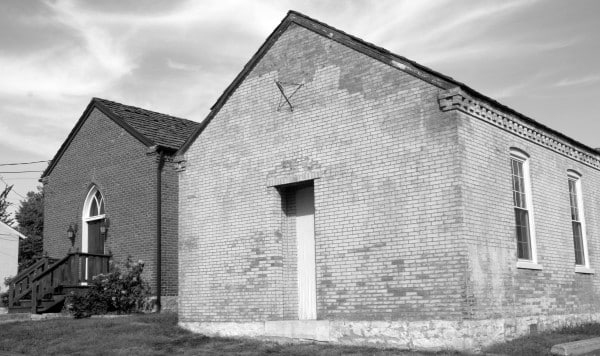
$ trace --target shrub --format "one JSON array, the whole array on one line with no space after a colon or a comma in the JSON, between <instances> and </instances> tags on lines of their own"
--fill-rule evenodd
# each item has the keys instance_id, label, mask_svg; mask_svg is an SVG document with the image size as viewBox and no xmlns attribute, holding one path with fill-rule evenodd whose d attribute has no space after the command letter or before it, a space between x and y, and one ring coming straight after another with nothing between
<instances>
[{"instance_id":1,"label":"shrub","mask_svg":"<svg viewBox=\"0 0 600 356\"><path fill-rule=\"evenodd\" d=\"M0 306L7 307L8 307L9 301L9 295L8 290L5 292L0 293ZM8 288L14 277L6 277L4 280L4 285Z\"/></svg>"},{"instance_id":2,"label":"shrub","mask_svg":"<svg viewBox=\"0 0 600 356\"><path fill-rule=\"evenodd\" d=\"M130 255L122 265L117 265L111 261L110 273L95 276L90 286L85 292L80 294L72 292L67 298L65 302L65 309L77 318L82 318L94 315L112 313L121 314L128 313L139 312L149 309L148 300L150 293L150 289L147 282L142 279L142 275L144 265L142 261L132 262Z\"/></svg>"}]
</instances>

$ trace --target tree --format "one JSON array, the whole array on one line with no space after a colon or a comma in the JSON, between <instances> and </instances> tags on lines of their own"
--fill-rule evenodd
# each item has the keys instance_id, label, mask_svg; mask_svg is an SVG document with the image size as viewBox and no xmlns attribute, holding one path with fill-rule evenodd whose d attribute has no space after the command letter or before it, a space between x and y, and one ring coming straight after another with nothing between
<instances>
[{"instance_id":1,"label":"tree","mask_svg":"<svg viewBox=\"0 0 600 356\"><path fill-rule=\"evenodd\" d=\"M27 193L26 199L21 201L21 204L15 216L16 219L19 224L19 231L29 238L20 240L19 253L19 270L26 268L35 262L36 259L42 256L43 250L43 208L44 196L42 187L38 187L38 192L31 191Z\"/></svg>"},{"instance_id":2,"label":"tree","mask_svg":"<svg viewBox=\"0 0 600 356\"><path fill-rule=\"evenodd\" d=\"M10 217L11 213L7 211L8 207L12 205L12 203L8 202L7 199L8 195L11 191L13 187L13 185L8 186L7 184L4 189L0 194L0 221L5 223L10 226L14 223L14 219Z\"/></svg>"}]
</instances>

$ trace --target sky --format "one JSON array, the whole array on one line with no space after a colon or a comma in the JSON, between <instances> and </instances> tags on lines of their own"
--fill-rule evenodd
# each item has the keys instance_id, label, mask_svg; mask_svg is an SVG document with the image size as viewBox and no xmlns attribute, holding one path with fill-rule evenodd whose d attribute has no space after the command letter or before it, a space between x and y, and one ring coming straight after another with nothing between
<instances>
[{"instance_id":1,"label":"sky","mask_svg":"<svg viewBox=\"0 0 600 356\"><path fill-rule=\"evenodd\" d=\"M51 160L93 96L99 97L201 122L215 101L289 10L295 10L452 77L520 112L589 146L600 147L600 0L499 0L495 1L477 0L318 0L302 1L280 0L225 0L211 1L183 0L158 1L124 0L85 1L57 0L3 0L0 4L0 190L7 184L15 184L9 200L17 206L26 194L40 184L37 180L48 163L8 166L2 164Z\"/></svg>"}]
</instances>

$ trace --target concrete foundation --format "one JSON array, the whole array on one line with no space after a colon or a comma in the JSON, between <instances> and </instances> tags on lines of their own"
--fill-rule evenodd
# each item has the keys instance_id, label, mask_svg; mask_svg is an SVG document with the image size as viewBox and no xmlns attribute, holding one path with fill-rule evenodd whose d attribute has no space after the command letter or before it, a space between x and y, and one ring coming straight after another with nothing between
<instances>
[{"instance_id":1,"label":"concrete foundation","mask_svg":"<svg viewBox=\"0 0 600 356\"><path fill-rule=\"evenodd\" d=\"M600 313L594 314L575 314L479 320L452 321L448 320L413 321L350 321L326 320L304 321L293 320L289 321L271 321L236 323L232 322L179 322L180 326L191 331L211 336L236 337L279 337L330 342L335 343L353 345L391 347L402 349L478 351L495 343L507 341L530 333L554 329L569 325L600 321Z\"/></svg>"},{"instance_id":2,"label":"concrete foundation","mask_svg":"<svg viewBox=\"0 0 600 356\"><path fill-rule=\"evenodd\" d=\"M178 311L178 297L176 296L161 296L161 303L162 311L174 312L177 313Z\"/></svg>"}]
</instances>

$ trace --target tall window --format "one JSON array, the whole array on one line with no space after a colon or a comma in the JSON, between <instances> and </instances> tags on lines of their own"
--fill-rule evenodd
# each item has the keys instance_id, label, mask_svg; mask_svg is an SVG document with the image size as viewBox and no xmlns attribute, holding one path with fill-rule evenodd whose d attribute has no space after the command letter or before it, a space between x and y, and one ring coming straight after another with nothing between
<instances>
[{"instance_id":1,"label":"tall window","mask_svg":"<svg viewBox=\"0 0 600 356\"><path fill-rule=\"evenodd\" d=\"M587 266L587 248L585 232L585 224L584 220L581 187L581 179L579 175L572 171L568 171L568 180L570 200L570 206L573 235L575 258L575 262L576 266Z\"/></svg>"},{"instance_id":2,"label":"tall window","mask_svg":"<svg viewBox=\"0 0 600 356\"><path fill-rule=\"evenodd\" d=\"M101 225L106 222L105 203L102 193L94 185L87 194L83 208L82 217L82 252L95 253L104 253L105 245L105 237L101 233Z\"/></svg>"},{"instance_id":3,"label":"tall window","mask_svg":"<svg viewBox=\"0 0 600 356\"><path fill-rule=\"evenodd\" d=\"M531 191L529 177L529 160L527 155L520 151L512 149L511 154L512 188L517 244L517 256L519 260L536 263L535 238L534 239L533 219Z\"/></svg>"}]
</instances>

